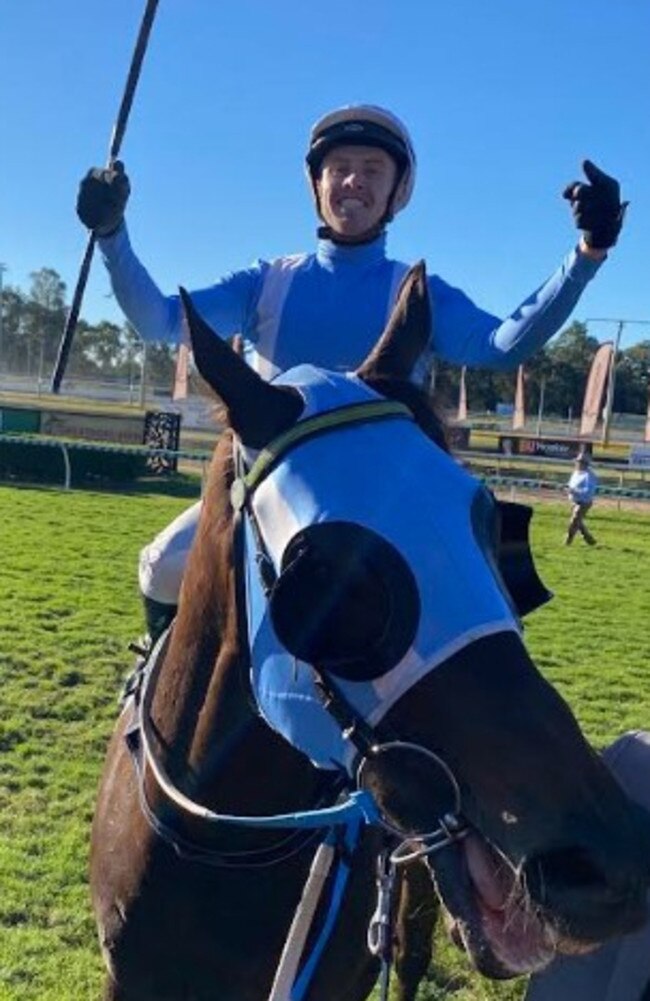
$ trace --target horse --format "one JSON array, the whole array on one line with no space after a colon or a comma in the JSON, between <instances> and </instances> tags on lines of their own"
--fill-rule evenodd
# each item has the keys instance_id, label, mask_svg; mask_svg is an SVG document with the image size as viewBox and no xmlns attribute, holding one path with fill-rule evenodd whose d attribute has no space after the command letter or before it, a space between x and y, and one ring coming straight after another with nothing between
<instances>
[{"instance_id":1,"label":"horse","mask_svg":"<svg viewBox=\"0 0 650 1001\"><path fill-rule=\"evenodd\" d=\"M107 972L104 1001L364 1001L381 974L384 989L395 951L400 1001L413 1001L429 960L431 927L439 902L452 938L484 977L511 978L542 968L557 954L577 954L642 925L650 870L650 818L628 798L587 741L568 705L538 671L524 644L521 621L493 556L494 503L489 492L448 453L438 418L409 379L428 339L432 315L422 261L406 275L388 325L356 371L342 374L302 365L267 384L204 323L186 292L181 291L197 368L225 406L229 426L217 443L205 491L201 520L184 577L176 621L159 643L125 705L109 745L91 830L90 891Z\"/></svg>"}]
</instances>

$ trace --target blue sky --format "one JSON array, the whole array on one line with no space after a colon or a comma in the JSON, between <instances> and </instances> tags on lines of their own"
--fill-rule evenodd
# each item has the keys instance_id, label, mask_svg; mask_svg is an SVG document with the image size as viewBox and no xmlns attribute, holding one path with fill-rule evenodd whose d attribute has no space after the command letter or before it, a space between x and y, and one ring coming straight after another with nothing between
<instances>
[{"instance_id":1,"label":"blue sky","mask_svg":"<svg viewBox=\"0 0 650 1001\"><path fill-rule=\"evenodd\" d=\"M301 163L311 122L334 106L359 100L387 105L410 125L419 159L418 183L412 205L392 224L388 252L407 261L424 257L428 267L493 312L506 315L552 271L575 240L569 208L559 195L568 181L581 177L580 162L587 156L618 178L631 205L621 242L577 306L575 318L607 317L648 320L648 327L626 327L622 347L650 336L650 59L650 4L645 0L575 0L329 0L325 4L300 0L235 0L161 0L122 152L133 186L127 217L135 249L163 290L200 286L257 258L310 249L316 225ZM45 266L58 270L72 294L86 237L73 209L78 182L89 166L104 162L144 4L138 0L21 0L0 6L0 259L9 267L3 281L28 289L30 272ZM99 257L95 262L81 313L88 321L121 320ZM613 325L594 324L591 331L602 340L613 334Z\"/></svg>"}]
</instances>

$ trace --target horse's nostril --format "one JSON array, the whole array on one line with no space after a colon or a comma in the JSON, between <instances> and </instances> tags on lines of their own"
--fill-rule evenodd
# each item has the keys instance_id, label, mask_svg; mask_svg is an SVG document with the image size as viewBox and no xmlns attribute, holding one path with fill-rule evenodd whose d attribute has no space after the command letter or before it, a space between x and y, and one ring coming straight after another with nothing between
<instances>
[{"instance_id":1,"label":"horse's nostril","mask_svg":"<svg viewBox=\"0 0 650 1001\"><path fill-rule=\"evenodd\" d=\"M420 615L419 593L413 574L405 560L389 542L369 529L346 522L329 522L312 525L296 535L284 553L281 573L270 600L270 611L276 633L286 649L298 658L353 680L368 680L380 676L397 664L406 652L416 633Z\"/></svg>"},{"instance_id":2,"label":"horse's nostril","mask_svg":"<svg viewBox=\"0 0 650 1001\"><path fill-rule=\"evenodd\" d=\"M544 910L560 918L559 931L581 942L600 942L614 934L625 934L639 927L645 916L645 888L629 878L630 874L624 869L619 872L619 880L612 879L611 859L602 859L579 847L568 847L553 850L529 860L525 868L526 885L532 899Z\"/></svg>"}]
</instances>

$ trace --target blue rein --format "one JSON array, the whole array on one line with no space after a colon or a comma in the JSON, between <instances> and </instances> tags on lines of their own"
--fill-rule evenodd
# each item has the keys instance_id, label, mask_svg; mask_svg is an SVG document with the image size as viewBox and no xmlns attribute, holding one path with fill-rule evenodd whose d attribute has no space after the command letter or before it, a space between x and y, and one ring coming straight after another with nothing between
<instances>
[{"instance_id":1,"label":"blue rein","mask_svg":"<svg viewBox=\"0 0 650 1001\"><path fill-rule=\"evenodd\" d=\"M237 826L261 830L287 829L312 831L327 830L322 842L336 849L336 866L326 914L318 935L292 986L291 1001L303 1001L335 925L350 875L352 860L365 825L380 825L381 815L373 796L364 789L351 791L344 801L327 807L266 816L220 814L192 800L176 787L153 752L150 739L150 709L157 676L164 657L167 636L162 636L152 654L140 684L130 695L134 717L125 735L127 744L136 770L139 800L144 816L156 834L173 847L179 856L196 861L214 861L216 855L186 841L159 818L149 803L145 788L145 766L150 769L157 785L177 809L209 824ZM255 864L248 861L243 865Z\"/></svg>"}]
</instances>

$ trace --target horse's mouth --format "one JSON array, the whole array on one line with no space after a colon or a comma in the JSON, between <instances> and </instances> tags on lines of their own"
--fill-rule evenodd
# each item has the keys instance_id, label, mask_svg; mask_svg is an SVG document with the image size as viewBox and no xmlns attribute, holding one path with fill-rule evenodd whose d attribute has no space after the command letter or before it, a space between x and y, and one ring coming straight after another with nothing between
<instances>
[{"instance_id":1,"label":"horse's mouth","mask_svg":"<svg viewBox=\"0 0 650 1001\"><path fill-rule=\"evenodd\" d=\"M543 969L554 957L558 948L557 934L537 913L528 900L524 890L507 863L476 834L470 833L462 842L430 857L430 867L438 893L447 912L447 922L452 939L465 950L476 969L485 976L494 979L506 979Z\"/></svg>"}]
</instances>

